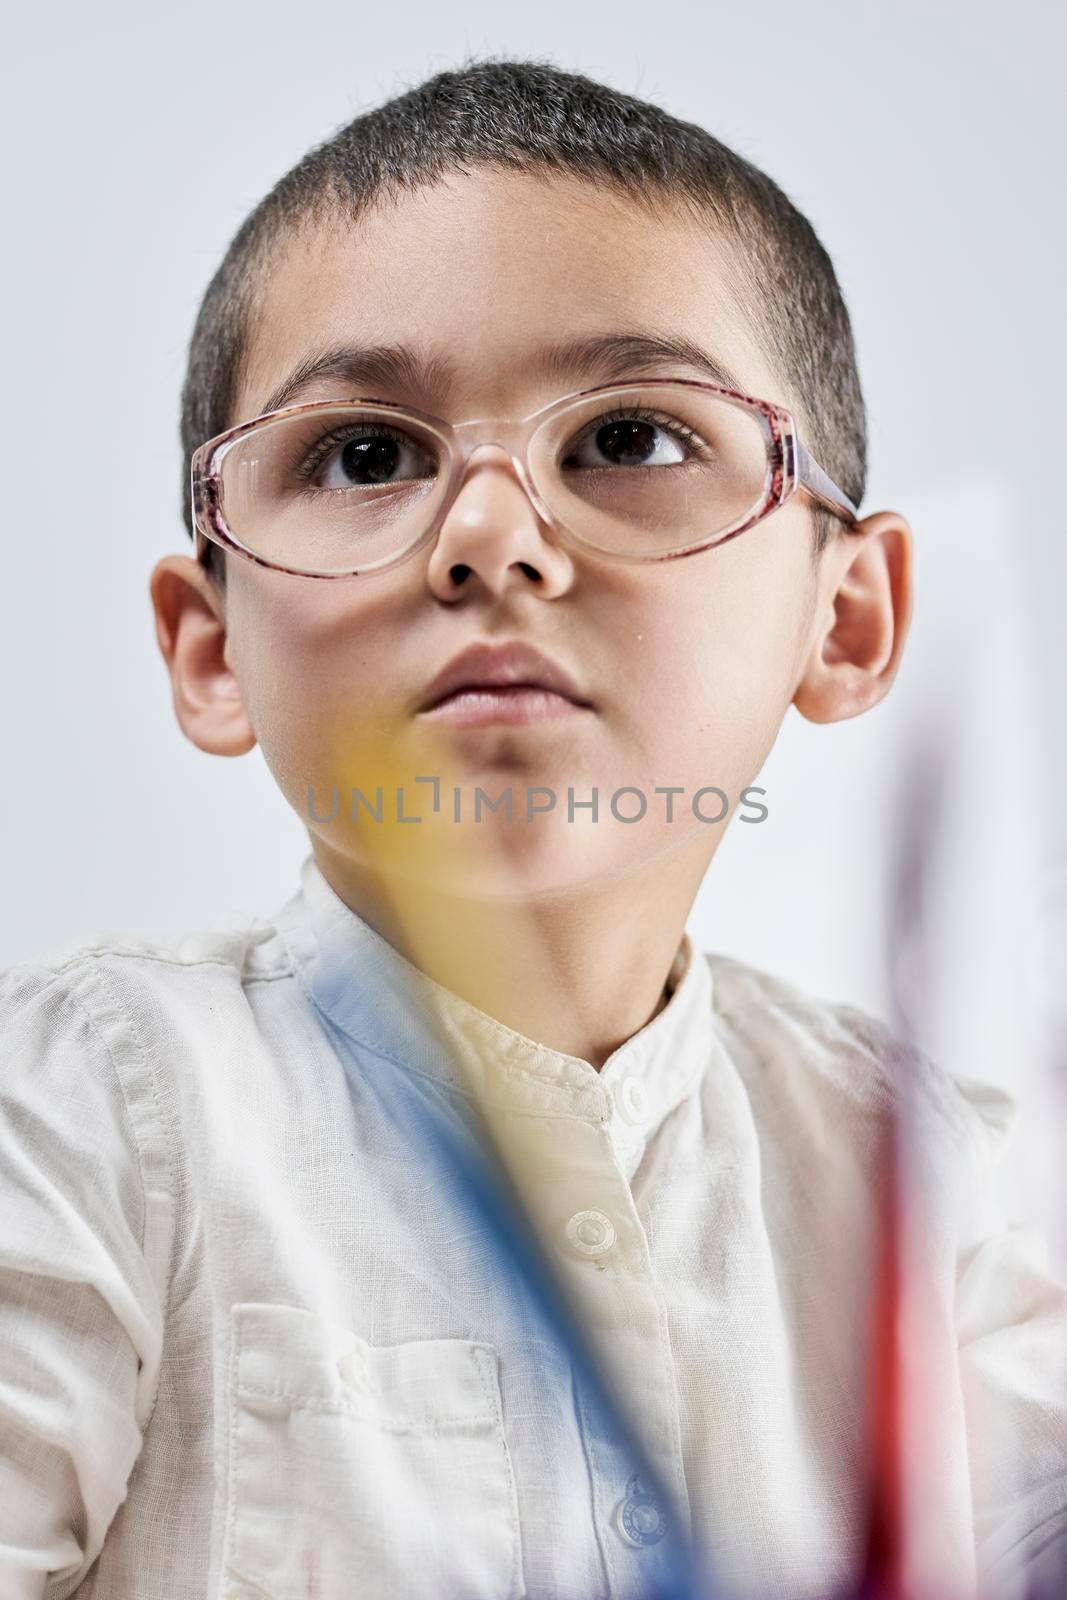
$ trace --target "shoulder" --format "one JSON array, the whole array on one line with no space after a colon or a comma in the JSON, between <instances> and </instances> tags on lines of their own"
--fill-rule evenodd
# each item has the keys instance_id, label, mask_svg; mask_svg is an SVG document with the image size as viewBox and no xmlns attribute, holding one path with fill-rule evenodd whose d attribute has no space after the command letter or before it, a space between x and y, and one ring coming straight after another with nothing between
<instances>
[{"instance_id":1,"label":"shoulder","mask_svg":"<svg viewBox=\"0 0 1067 1600\"><path fill-rule=\"evenodd\" d=\"M713 976L714 1020L719 1035L751 1091L760 1089L787 1104L833 1107L874 1119L885 1114L905 1091L955 1139L981 1157L996 1159L1016 1123L1019 1108L1014 1097L997 1087L949 1071L894 1032L884 1020L856 1005L811 993L785 978L742 960L715 952L705 952Z\"/></svg>"},{"instance_id":2,"label":"shoulder","mask_svg":"<svg viewBox=\"0 0 1067 1600\"><path fill-rule=\"evenodd\" d=\"M259 917L234 914L214 925L171 936L121 932L107 930L58 943L38 955L0 970L3 974L29 970L64 975L75 982L83 975L152 965L176 971L218 966L250 979L267 975L285 965L284 952L273 921Z\"/></svg>"},{"instance_id":3,"label":"shoulder","mask_svg":"<svg viewBox=\"0 0 1067 1600\"><path fill-rule=\"evenodd\" d=\"M189 932L172 938L104 932L57 944L36 957L0 969L0 1020L9 1020L23 1010L46 1002L57 1022L83 1008L104 1027L124 1016L129 1025L139 1009L153 999L161 1002L167 996L202 995L212 988L232 988L289 975L289 958L273 924L262 919L233 917L224 925Z\"/></svg>"},{"instance_id":4,"label":"shoulder","mask_svg":"<svg viewBox=\"0 0 1067 1600\"><path fill-rule=\"evenodd\" d=\"M171 1079L183 1061L195 1060L204 1051L183 1046L202 1045L214 1029L226 1025L233 1010L246 1011L248 986L289 974L288 956L272 925L257 918L166 939L106 932L56 945L35 959L21 960L0 970L0 1057L3 1061L3 1096L24 1125L31 1116L46 1116L49 1123L86 1117L94 1128L106 1121L122 1124L149 1157L173 1137L166 1125Z\"/></svg>"}]
</instances>

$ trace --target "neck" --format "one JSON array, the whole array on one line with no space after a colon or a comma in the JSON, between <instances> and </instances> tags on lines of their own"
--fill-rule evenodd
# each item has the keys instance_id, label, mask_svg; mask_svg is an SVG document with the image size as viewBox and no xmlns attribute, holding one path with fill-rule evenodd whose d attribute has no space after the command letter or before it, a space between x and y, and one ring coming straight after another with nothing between
<instances>
[{"instance_id":1,"label":"neck","mask_svg":"<svg viewBox=\"0 0 1067 1600\"><path fill-rule=\"evenodd\" d=\"M668 1003L667 982L697 887L691 860L657 861L623 879L592 888L587 885L535 899L486 899L446 892L381 874L334 852L317 836L312 839L316 863L339 898L404 957L433 980L508 1027L549 1048L589 1062L597 1071L617 1048L650 1021Z\"/></svg>"}]
</instances>

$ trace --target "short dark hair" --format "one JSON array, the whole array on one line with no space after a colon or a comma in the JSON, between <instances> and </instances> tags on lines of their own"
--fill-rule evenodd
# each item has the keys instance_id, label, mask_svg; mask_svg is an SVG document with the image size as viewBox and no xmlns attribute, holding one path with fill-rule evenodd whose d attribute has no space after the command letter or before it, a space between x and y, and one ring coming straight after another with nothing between
<instances>
[{"instance_id":1,"label":"short dark hair","mask_svg":"<svg viewBox=\"0 0 1067 1600\"><path fill-rule=\"evenodd\" d=\"M866 478L866 418L850 321L832 261L807 220L769 177L702 128L628 95L541 61L485 60L443 72L351 121L303 157L252 211L238 231L204 296L192 335L182 398L183 517L192 534L189 469L194 448L234 423L231 411L240 383L255 311L273 253L304 226L321 221L352 220L376 200L472 167L564 173L621 190L635 200L682 204L734 242L733 266L767 354L806 412L809 449L856 504L861 502ZM832 514L814 507L813 559L817 559L836 525ZM212 543L209 552L217 579L224 582L222 551Z\"/></svg>"}]
</instances>

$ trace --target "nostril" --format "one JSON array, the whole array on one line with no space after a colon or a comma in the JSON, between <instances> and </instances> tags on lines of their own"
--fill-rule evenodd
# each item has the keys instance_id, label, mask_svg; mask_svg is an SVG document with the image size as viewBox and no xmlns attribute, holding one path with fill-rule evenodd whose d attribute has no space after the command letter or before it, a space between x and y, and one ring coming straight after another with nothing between
<instances>
[{"instance_id":1,"label":"nostril","mask_svg":"<svg viewBox=\"0 0 1067 1600\"><path fill-rule=\"evenodd\" d=\"M464 583L473 569L468 564L460 563L454 563L449 570L451 581L458 586ZM544 582L540 571L527 562L520 561L517 564L525 576L535 583Z\"/></svg>"}]
</instances>

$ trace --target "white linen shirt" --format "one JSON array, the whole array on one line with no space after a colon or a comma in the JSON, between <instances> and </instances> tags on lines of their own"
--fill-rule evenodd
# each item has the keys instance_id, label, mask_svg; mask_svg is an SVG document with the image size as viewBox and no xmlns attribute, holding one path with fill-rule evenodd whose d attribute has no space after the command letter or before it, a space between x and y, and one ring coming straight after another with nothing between
<instances>
[{"instance_id":1,"label":"white linen shirt","mask_svg":"<svg viewBox=\"0 0 1067 1600\"><path fill-rule=\"evenodd\" d=\"M648 1600L669 1540L687 1531L727 1597L827 1596L855 1573L864 1538L867 1265L877 1210L876 1141L905 1074L927 1125L920 1253L933 1311L922 1324L922 1518L911 1560L940 1600L975 1593L976 1572L1002 1573L1067 1530L1067 1291L1049 1279L1039 1237L998 1219L989 1176L1014 1104L1000 1092L945 1074L860 1010L811 998L753 966L681 943L668 1004L600 1069L522 1037L422 975L336 896L309 854L298 891L276 916L164 943L98 938L5 970L0 993L0 1588L1 1600L318 1600L436 1596L448 1600ZM397 1073L492 1106L517 1188L678 1511L666 1538L634 1532L632 1472L578 1396L567 1354L506 1310L505 1277L475 1226L446 1205L434 1174L382 1113L381 1074Z\"/></svg>"}]
</instances>

